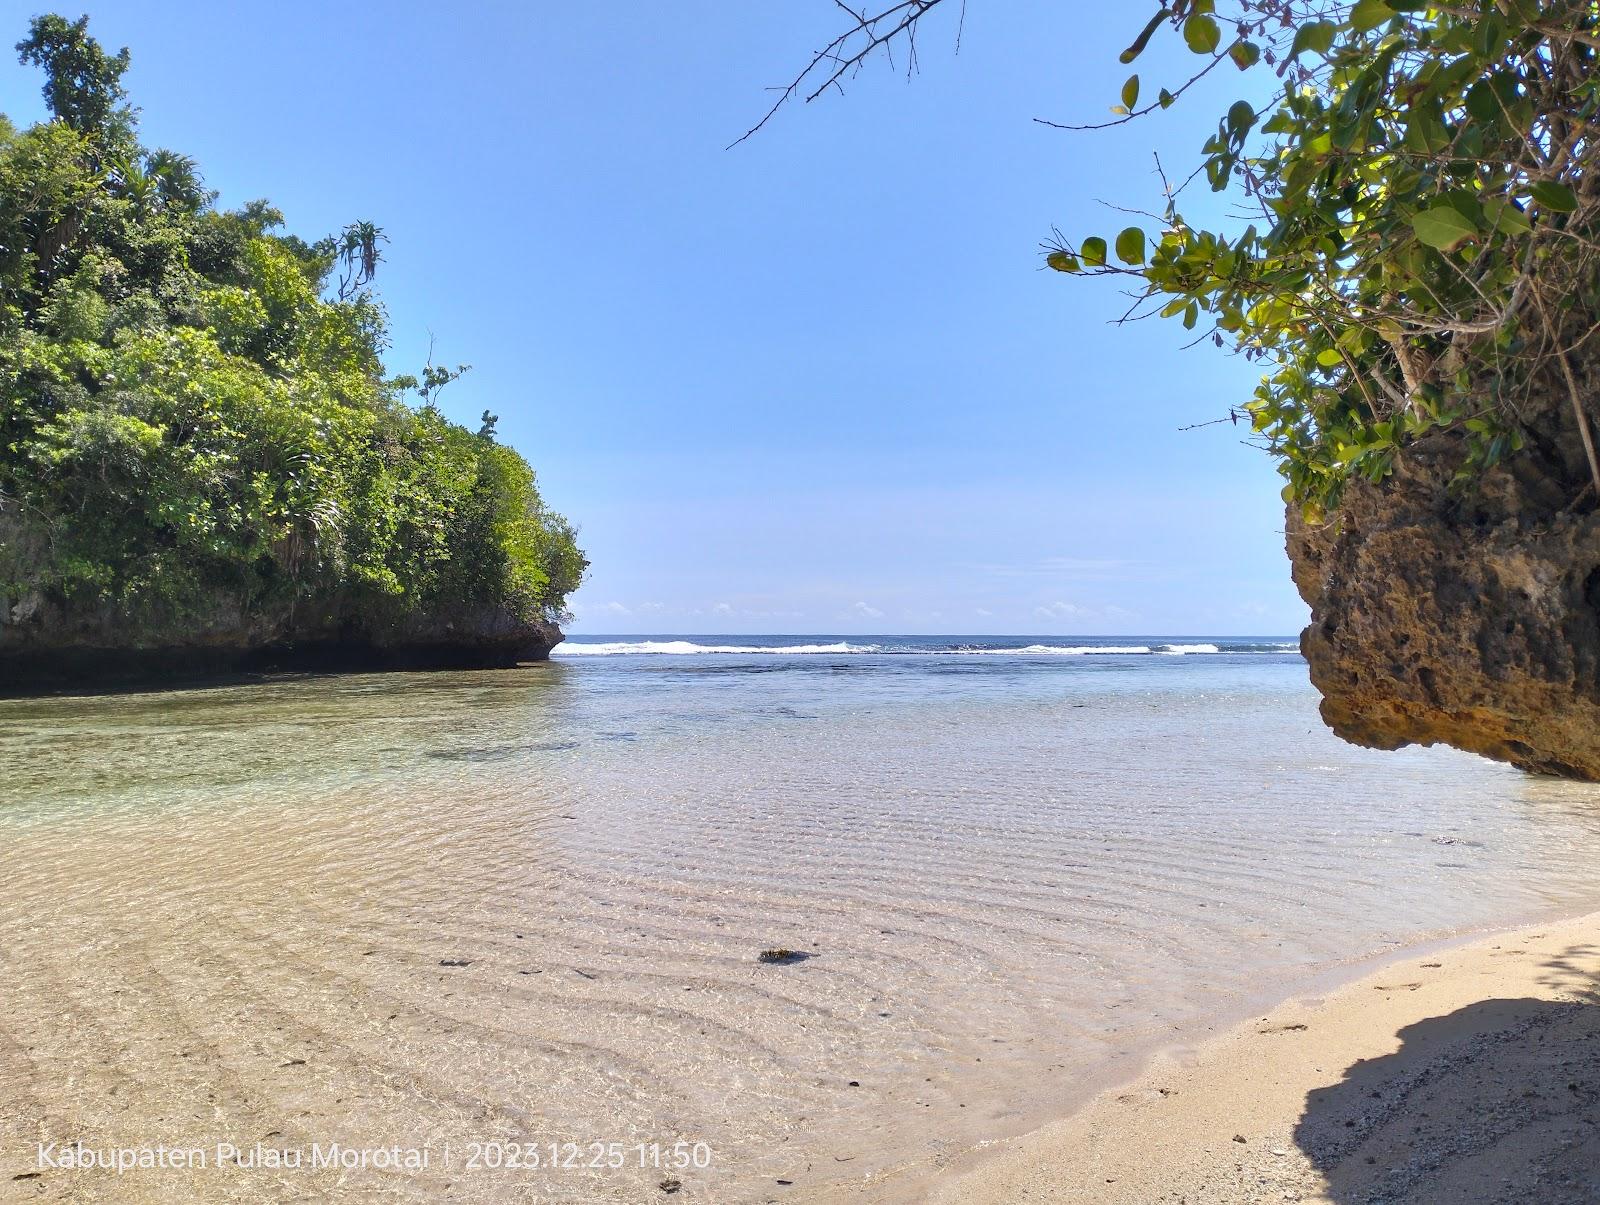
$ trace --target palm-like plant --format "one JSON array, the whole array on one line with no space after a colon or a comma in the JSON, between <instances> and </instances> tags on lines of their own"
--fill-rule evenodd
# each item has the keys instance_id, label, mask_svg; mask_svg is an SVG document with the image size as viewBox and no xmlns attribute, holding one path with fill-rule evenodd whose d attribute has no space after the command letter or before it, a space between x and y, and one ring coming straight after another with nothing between
<instances>
[{"instance_id":1,"label":"palm-like plant","mask_svg":"<svg viewBox=\"0 0 1600 1205\"><path fill-rule=\"evenodd\" d=\"M213 197L204 188L197 164L191 157L167 149L158 149L146 156L145 171L154 181L162 204L178 206L193 213L201 208Z\"/></svg>"},{"instance_id":2,"label":"palm-like plant","mask_svg":"<svg viewBox=\"0 0 1600 1205\"><path fill-rule=\"evenodd\" d=\"M349 299L370 283L382 258L379 244L389 242L381 228L369 221L358 221L345 227L339 239L339 257L344 266L337 294L341 301Z\"/></svg>"},{"instance_id":3,"label":"palm-like plant","mask_svg":"<svg viewBox=\"0 0 1600 1205\"><path fill-rule=\"evenodd\" d=\"M147 172L136 155L112 155L106 161L105 178L113 193L130 201L141 211L153 209L159 201L158 181Z\"/></svg>"}]
</instances>

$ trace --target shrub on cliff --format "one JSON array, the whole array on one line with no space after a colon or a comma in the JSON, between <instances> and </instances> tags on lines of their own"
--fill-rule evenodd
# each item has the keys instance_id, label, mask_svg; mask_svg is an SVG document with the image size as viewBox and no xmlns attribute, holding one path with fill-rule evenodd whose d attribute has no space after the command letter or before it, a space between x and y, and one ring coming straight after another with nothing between
<instances>
[{"instance_id":1,"label":"shrub on cliff","mask_svg":"<svg viewBox=\"0 0 1600 1205\"><path fill-rule=\"evenodd\" d=\"M382 232L365 222L312 244L282 232L283 216L263 201L220 212L192 160L141 146L120 83L128 52L108 56L79 22L48 16L34 19L19 56L45 70L44 94L56 119L19 132L0 117L0 603L112 619L135 641L228 613L259 633L292 635L296 616L388 624L470 608L525 623L555 617L586 566L569 523L544 507L528 464L494 438L492 417L476 433L446 420L433 403L437 391L460 374L429 366L420 379L384 375L385 314L369 287L381 258Z\"/></svg>"}]
</instances>

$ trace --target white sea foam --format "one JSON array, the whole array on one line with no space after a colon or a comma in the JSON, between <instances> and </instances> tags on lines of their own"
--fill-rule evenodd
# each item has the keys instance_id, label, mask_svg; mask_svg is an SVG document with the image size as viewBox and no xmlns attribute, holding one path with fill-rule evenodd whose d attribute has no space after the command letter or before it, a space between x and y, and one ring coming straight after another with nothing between
<instances>
[{"instance_id":1,"label":"white sea foam","mask_svg":"<svg viewBox=\"0 0 1600 1205\"><path fill-rule=\"evenodd\" d=\"M784 645L705 644L684 639L593 642L565 641L553 651L557 657L634 655L830 655L895 654L1007 656L1194 655L1296 652L1299 646L1290 642L1244 643L1225 649L1214 643L1170 643L1143 645L1066 645L1034 644L1018 647L986 647L967 645L886 644L837 642Z\"/></svg>"},{"instance_id":2,"label":"white sea foam","mask_svg":"<svg viewBox=\"0 0 1600 1205\"><path fill-rule=\"evenodd\" d=\"M1004 648L969 650L960 650L991 655L1047 655L1068 656L1091 655L1132 654L1149 654L1153 650L1147 646L1053 646L1036 644L1019 648Z\"/></svg>"},{"instance_id":3,"label":"white sea foam","mask_svg":"<svg viewBox=\"0 0 1600 1205\"><path fill-rule=\"evenodd\" d=\"M722 654L842 654L879 652L877 645L852 645L845 642L783 646L705 645L682 640L670 641L651 641L591 643L564 642L553 651L559 656L600 656L626 654L672 655Z\"/></svg>"}]
</instances>

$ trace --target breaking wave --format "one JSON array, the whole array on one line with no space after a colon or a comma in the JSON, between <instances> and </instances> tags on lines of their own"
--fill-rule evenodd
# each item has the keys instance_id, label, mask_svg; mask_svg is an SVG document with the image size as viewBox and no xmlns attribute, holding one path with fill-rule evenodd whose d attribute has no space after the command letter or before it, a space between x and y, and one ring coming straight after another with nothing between
<instances>
[{"instance_id":1,"label":"breaking wave","mask_svg":"<svg viewBox=\"0 0 1600 1205\"><path fill-rule=\"evenodd\" d=\"M762 643L704 643L688 639L649 639L630 641L604 641L566 640L553 651L557 657L636 655L909 655L1058 656L1097 656L1286 654L1297 651L1297 643L1285 641L1236 641L1232 642L1112 644L1015 644L996 640L952 642L938 638L883 638L873 643L830 642Z\"/></svg>"},{"instance_id":2,"label":"breaking wave","mask_svg":"<svg viewBox=\"0 0 1600 1205\"><path fill-rule=\"evenodd\" d=\"M688 655L703 654L848 654L886 651L875 645L853 645L843 642L828 644L806 644L761 646L757 645L704 645L684 640L588 643L567 641L558 646L556 652L560 655L576 655L599 656L626 654Z\"/></svg>"}]
</instances>

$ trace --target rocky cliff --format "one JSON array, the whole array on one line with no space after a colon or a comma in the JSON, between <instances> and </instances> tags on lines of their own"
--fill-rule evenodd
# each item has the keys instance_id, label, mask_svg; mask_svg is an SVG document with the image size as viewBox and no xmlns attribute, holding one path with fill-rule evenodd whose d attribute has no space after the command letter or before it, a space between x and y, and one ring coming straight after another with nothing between
<instances>
[{"instance_id":1,"label":"rocky cliff","mask_svg":"<svg viewBox=\"0 0 1600 1205\"><path fill-rule=\"evenodd\" d=\"M331 605L294 614L220 605L208 615L134 627L113 608L90 612L65 609L38 594L0 606L0 695L217 676L287 671L334 671L509 667L525 661L544 660L563 635L555 623L520 618L505 609L488 607L444 613L417 611L389 618Z\"/></svg>"},{"instance_id":2,"label":"rocky cliff","mask_svg":"<svg viewBox=\"0 0 1600 1205\"><path fill-rule=\"evenodd\" d=\"M1385 750L1409 744L1448 744L1541 773L1600 781L1600 515L1571 410L1553 403L1527 415L1528 446L1468 488L1451 485L1466 453L1461 438L1445 432L1417 441L1401 455L1389 479L1350 485L1333 520L1310 527L1291 506L1287 540L1296 584L1314 614L1301 640L1326 721L1342 738Z\"/></svg>"}]
</instances>

